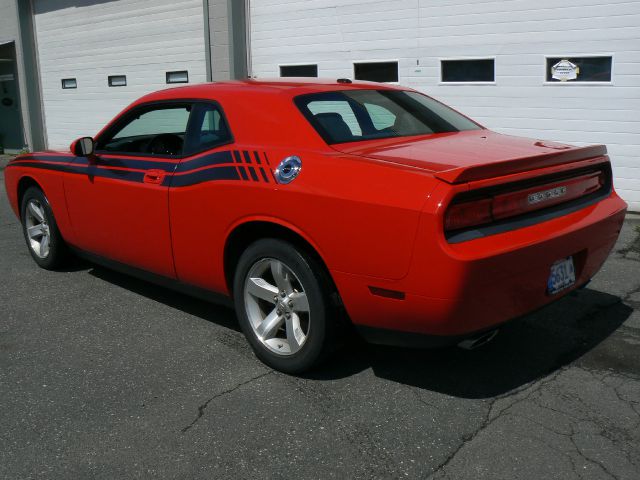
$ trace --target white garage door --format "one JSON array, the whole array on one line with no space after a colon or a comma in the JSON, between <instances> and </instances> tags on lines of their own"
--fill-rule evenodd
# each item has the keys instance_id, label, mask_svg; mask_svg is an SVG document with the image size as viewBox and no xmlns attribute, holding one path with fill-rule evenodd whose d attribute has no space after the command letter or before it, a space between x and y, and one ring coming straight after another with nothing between
<instances>
[{"instance_id":1,"label":"white garage door","mask_svg":"<svg viewBox=\"0 0 640 480\"><path fill-rule=\"evenodd\" d=\"M162 88L172 86L166 84L166 73L172 71L187 71L189 83L206 82L206 71L203 8L202 0L34 0L34 11L46 127L49 148L67 148L72 140L83 135L93 136L119 111L141 95ZM126 86L109 86L109 76L126 76ZM77 88L63 88L63 79L68 79L67 86ZM122 82L122 77L114 79L116 84Z\"/></svg>"},{"instance_id":2,"label":"white garage door","mask_svg":"<svg viewBox=\"0 0 640 480\"><path fill-rule=\"evenodd\" d=\"M396 66L387 78L424 91L452 105L490 128L506 133L580 144L606 143L613 163L616 188L633 210L640 211L640 30L640 1L618 0L537 0L481 1L465 0L251 0L251 39L252 73L259 78L278 76L286 69L316 73L321 77L354 77L356 64L371 62ZM590 61L594 57L612 61L611 78L592 76L589 82L547 82L550 65L565 57ZM490 78L447 79L442 72L442 61L449 65L466 61L488 62ZM579 78L587 77L589 68L585 65Z\"/></svg>"}]
</instances>

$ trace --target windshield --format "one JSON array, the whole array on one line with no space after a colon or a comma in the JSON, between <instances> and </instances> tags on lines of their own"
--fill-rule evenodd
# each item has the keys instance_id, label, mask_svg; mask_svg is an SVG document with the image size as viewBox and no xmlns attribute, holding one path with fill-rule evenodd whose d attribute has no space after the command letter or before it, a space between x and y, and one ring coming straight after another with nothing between
<instances>
[{"instance_id":1,"label":"windshield","mask_svg":"<svg viewBox=\"0 0 640 480\"><path fill-rule=\"evenodd\" d=\"M369 140L376 139L475 130L482 129L479 125L432 98L416 92L392 90L367 90L363 89L307 94L295 98L295 103L316 130L328 144Z\"/></svg>"}]
</instances>

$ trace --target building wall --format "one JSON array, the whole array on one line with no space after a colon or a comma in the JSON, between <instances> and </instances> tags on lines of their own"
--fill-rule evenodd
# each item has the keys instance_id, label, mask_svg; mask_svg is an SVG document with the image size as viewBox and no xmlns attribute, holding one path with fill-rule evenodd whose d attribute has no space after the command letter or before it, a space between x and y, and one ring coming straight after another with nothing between
<instances>
[{"instance_id":1,"label":"building wall","mask_svg":"<svg viewBox=\"0 0 640 480\"><path fill-rule=\"evenodd\" d=\"M246 16L248 0L207 0L209 13L210 45L212 72L212 80L217 81L243 78L247 78L247 48L246 39L247 29Z\"/></svg>"},{"instance_id":2,"label":"building wall","mask_svg":"<svg viewBox=\"0 0 640 480\"><path fill-rule=\"evenodd\" d=\"M353 62L367 60L397 60L399 64L399 83L417 88L451 105L491 128L504 133L556 140L577 144L606 143L613 162L616 188L636 211L640 211L640 115L640 1L556 0L509 0L474 2L465 0L251 0L251 54L252 74L258 78L279 76L278 64L317 63L320 77L353 77ZM611 84L549 84L545 82L545 56L574 56L613 54L613 78ZM466 84L445 85L440 82L440 59L466 57L495 58L496 82L488 85Z\"/></svg>"},{"instance_id":3,"label":"building wall","mask_svg":"<svg viewBox=\"0 0 640 480\"><path fill-rule=\"evenodd\" d=\"M212 81L228 80L231 79L231 63L230 32L228 14L229 10L228 5L228 0L209 0L209 21L212 64Z\"/></svg>"},{"instance_id":4,"label":"building wall","mask_svg":"<svg viewBox=\"0 0 640 480\"><path fill-rule=\"evenodd\" d=\"M206 82L206 71L204 29L204 13L202 0L34 0L34 13L43 98L49 148L67 148L72 140L83 135L93 136L116 114L134 100L146 93L171 86L166 84L166 71L189 71L189 83ZM108 87L109 75L127 75L127 85L123 87ZM65 78L77 78L77 89L62 89L60 81Z\"/></svg>"},{"instance_id":5,"label":"building wall","mask_svg":"<svg viewBox=\"0 0 640 480\"><path fill-rule=\"evenodd\" d=\"M20 103L23 126L23 130L26 135L24 139L25 146L30 143L28 134L29 130L29 118L27 110L28 101L26 85L24 81L25 77L23 58L22 45L20 39L20 32L16 0L0 0L0 45L6 43L15 42L16 58L18 83L20 91Z\"/></svg>"}]
</instances>

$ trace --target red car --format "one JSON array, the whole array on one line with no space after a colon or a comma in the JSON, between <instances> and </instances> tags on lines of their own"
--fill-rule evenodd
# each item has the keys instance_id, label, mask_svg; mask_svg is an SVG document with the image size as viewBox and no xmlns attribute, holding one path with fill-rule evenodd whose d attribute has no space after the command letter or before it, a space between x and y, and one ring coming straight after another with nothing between
<instances>
[{"instance_id":1,"label":"red car","mask_svg":"<svg viewBox=\"0 0 640 480\"><path fill-rule=\"evenodd\" d=\"M10 203L21 221L31 255L42 268L60 267L68 250L162 283L234 304L242 329L260 360L281 371L300 372L319 362L340 339L341 324L351 322L366 339L378 343L422 345L483 342L501 323L543 306L586 284L604 263L620 231L627 206L613 190L610 163L604 146L579 147L496 134L426 95L404 87L346 80L312 81L289 79L281 81L241 81L189 86L150 93L128 107L93 138L81 138L72 144L69 152L44 152L19 156L6 167L5 180Z\"/></svg>"}]
</instances>

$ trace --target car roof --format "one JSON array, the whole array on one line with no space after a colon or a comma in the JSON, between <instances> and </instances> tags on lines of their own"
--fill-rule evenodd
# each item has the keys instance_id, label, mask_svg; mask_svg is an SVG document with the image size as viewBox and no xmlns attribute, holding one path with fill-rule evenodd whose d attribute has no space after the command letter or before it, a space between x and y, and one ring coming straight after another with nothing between
<instances>
[{"instance_id":1,"label":"car roof","mask_svg":"<svg viewBox=\"0 0 640 480\"><path fill-rule=\"evenodd\" d=\"M253 79L213 82L170 88L151 93L140 98L135 104L172 99L186 99L209 98L213 96L235 94L244 94L285 95L291 97L307 93L361 89L392 90L409 90L406 88L391 84L343 79L295 78L276 78L274 79Z\"/></svg>"}]
</instances>

